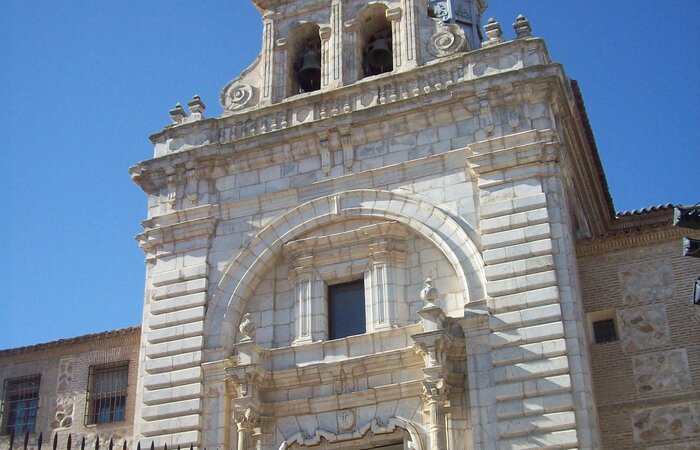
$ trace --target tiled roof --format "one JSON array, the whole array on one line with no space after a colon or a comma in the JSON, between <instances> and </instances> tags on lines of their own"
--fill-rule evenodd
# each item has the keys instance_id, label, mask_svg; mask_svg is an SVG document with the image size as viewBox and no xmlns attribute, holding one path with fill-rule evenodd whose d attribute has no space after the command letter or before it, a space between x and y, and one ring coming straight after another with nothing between
<instances>
[{"instance_id":1,"label":"tiled roof","mask_svg":"<svg viewBox=\"0 0 700 450\"><path fill-rule=\"evenodd\" d=\"M0 350L0 357L22 353L23 353L54 348L62 346L71 345L102 339L106 339L133 334L140 334L141 326L137 326L122 329L113 330L90 334L43 343L27 346Z\"/></svg>"},{"instance_id":2,"label":"tiled roof","mask_svg":"<svg viewBox=\"0 0 700 450\"><path fill-rule=\"evenodd\" d=\"M630 211L624 211L616 213L616 217L632 216L642 214L650 213L660 211L665 211L672 210L676 206L667 202L667 204L663 204L649 207Z\"/></svg>"}]
</instances>

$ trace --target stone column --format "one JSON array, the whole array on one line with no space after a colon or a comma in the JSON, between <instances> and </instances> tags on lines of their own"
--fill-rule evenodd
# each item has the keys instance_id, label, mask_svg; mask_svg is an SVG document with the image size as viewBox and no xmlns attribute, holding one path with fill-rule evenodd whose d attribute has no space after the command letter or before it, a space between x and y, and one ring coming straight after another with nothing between
<instances>
[{"instance_id":1,"label":"stone column","mask_svg":"<svg viewBox=\"0 0 700 450\"><path fill-rule=\"evenodd\" d=\"M386 11L386 17L391 23L392 27L393 59L394 57L393 65L393 69L396 70L402 66L403 60L403 42L404 38L402 35L402 8L393 8Z\"/></svg>"},{"instance_id":2,"label":"stone column","mask_svg":"<svg viewBox=\"0 0 700 450\"><path fill-rule=\"evenodd\" d=\"M356 19L345 21L344 25L345 31L344 44L343 77L345 84L351 84L357 81L360 77L360 69L357 64L360 62L359 51L357 42L358 30L358 23Z\"/></svg>"},{"instance_id":3,"label":"stone column","mask_svg":"<svg viewBox=\"0 0 700 450\"><path fill-rule=\"evenodd\" d=\"M290 274L290 282L294 286L293 295L293 302L295 311L294 318L294 337L292 345L296 345L325 339L327 335L327 305L323 298L322 288L324 283L317 275L313 266L313 256L299 255L293 259Z\"/></svg>"},{"instance_id":4,"label":"stone column","mask_svg":"<svg viewBox=\"0 0 700 450\"><path fill-rule=\"evenodd\" d=\"M319 29L319 34L321 42L321 88L327 87L331 82L333 71L332 65L334 61L331 45L332 30L329 26L324 26Z\"/></svg>"},{"instance_id":5,"label":"stone column","mask_svg":"<svg viewBox=\"0 0 700 450\"><path fill-rule=\"evenodd\" d=\"M287 95L287 91L289 82L287 65L288 47L286 38L281 38L275 41L276 69L274 72L274 79L276 80L273 94L273 101L276 102L283 100Z\"/></svg>"},{"instance_id":6,"label":"stone column","mask_svg":"<svg viewBox=\"0 0 700 450\"><path fill-rule=\"evenodd\" d=\"M407 319L408 312L403 310L405 306L404 297L405 276L403 269L405 258L404 243L393 239L384 238L370 245L370 267L365 277L366 296L369 300L367 314L367 330L372 331L393 326L402 325Z\"/></svg>"},{"instance_id":7,"label":"stone column","mask_svg":"<svg viewBox=\"0 0 700 450\"><path fill-rule=\"evenodd\" d=\"M343 27L342 0L333 0L331 16L332 29L330 59L331 62L329 70L329 84L335 87L342 85L343 63Z\"/></svg>"},{"instance_id":8,"label":"stone column","mask_svg":"<svg viewBox=\"0 0 700 450\"><path fill-rule=\"evenodd\" d=\"M430 421L429 427L430 445L430 450L443 450L447 449L445 435L445 405L449 391L449 387L443 379L439 379L435 381L422 380L423 394L423 399L428 405Z\"/></svg>"},{"instance_id":9,"label":"stone column","mask_svg":"<svg viewBox=\"0 0 700 450\"><path fill-rule=\"evenodd\" d=\"M422 317L423 332L412 336L416 350L423 357L425 366L423 369L424 377L422 381L423 395L423 401L428 405L430 446L431 450L447 450L445 407L448 401L450 387L448 381L452 375L449 370L448 359L454 340L448 331L449 320L440 308L432 304L429 304L418 313Z\"/></svg>"},{"instance_id":10,"label":"stone column","mask_svg":"<svg viewBox=\"0 0 700 450\"><path fill-rule=\"evenodd\" d=\"M237 450L250 450L256 447L255 446L253 436L254 436L255 428L259 426L260 416L258 412L250 407L244 410L238 410L233 413L233 418L237 426Z\"/></svg>"},{"instance_id":11,"label":"stone column","mask_svg":"<svg viewBox=\"0 0 700 450\"><path fill-rule=\"evenodd\" d=\"M419 34L416 17L416 9L415 0L402 0L402 6L404 13L404 36L402 36L405 58L404 65L410 67L415 67L418 63L418 38Z\"/></svg>"},{"instance_id":12,"label":"stone column","mask_svg":"<svg viewBox=\"0 0 700 450\"><path fill-rule=\"evenodd\" d=\"M274 32L274 13L265 13L263 20L263 48L262 50L263 80L261 96L261 104L269 104L272 99L274 80L274 49L275 45Z\"/></svg>"}]
</instances>

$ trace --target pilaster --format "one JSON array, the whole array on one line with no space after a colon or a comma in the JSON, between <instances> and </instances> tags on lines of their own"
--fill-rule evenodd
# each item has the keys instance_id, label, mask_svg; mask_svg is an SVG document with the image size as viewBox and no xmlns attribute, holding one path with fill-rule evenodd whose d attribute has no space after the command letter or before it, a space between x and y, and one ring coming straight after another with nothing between
<instances>
[{"instance_id":1,"label":"pilaster","mask_svg":"<svg viewBox=\"0 0 700 450\"><path fill-rule=\"evenodd\" d=\"M493 315L489 318L493 392L495 393L499 447L538 445L563 445L590 449L591 438L581 438L591 430L587 409L576 398L582 395L591 400L586 383L573 383L584 365L579 348L570 344L580 341L582 330L567 325L563 311L568 301L563 294L572 290L566 269L575 262L560 260L554 256L565 243L556 220L558 213L551 207L559 199L552 195L552 187L560 185L558 155L561 150L556 134L550 130L534 130L478 142L469 146L468 164L475 177L479 191L479 210L486 280L486 290Z\"/></svg>"},{"instance_id":2,"label":"pilaster","mask_svg":"<svg viewBox=\"0 0 700 450\"><path fill-rule=\"evenodd\" d=\"M144 223L148 229L137 238L147 256L148 280L141 341L142 355L139 378L140 397L137 401L134 431L135 439L173 446L200 442L202 426L203 393L201 361L204 342L203 334L209 271L207 257L216 222L210 215L209 206L201 206L183 212L155 218Z\"/></svg>"}]
</instances>

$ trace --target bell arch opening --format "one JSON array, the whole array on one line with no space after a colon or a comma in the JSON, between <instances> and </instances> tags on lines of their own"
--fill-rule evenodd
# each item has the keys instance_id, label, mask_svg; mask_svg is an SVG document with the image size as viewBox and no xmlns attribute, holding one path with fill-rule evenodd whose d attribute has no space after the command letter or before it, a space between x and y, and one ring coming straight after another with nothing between
<instances>
[{"instance_id":1,"label":"bell arch opening","mask_svg":"<svg viewBox=\"0 0 700 450\"><path fill-rule=\"evenodd\" d=\"M286 96L292 96L300 93L311 92L319 90L321 86L321 48L320 27L314 23L307 22L301 24L294 28L288 39L289 63L287 68L289 89Z\"/></svg>"},{"instance_id":2,"label":"bell arch opening","mask_svg":"<svg viewBox=\"0 0 700 450\"><path fill-rule=\"evenodd\" d=\"M360 78L368 77L393 71L393 44L392 27L386 15L388 9L385 5L379 4L373 4L364 8L358 16L358 20L360 27L359 45L362 64Z\"/></svg>"}]
</instances>

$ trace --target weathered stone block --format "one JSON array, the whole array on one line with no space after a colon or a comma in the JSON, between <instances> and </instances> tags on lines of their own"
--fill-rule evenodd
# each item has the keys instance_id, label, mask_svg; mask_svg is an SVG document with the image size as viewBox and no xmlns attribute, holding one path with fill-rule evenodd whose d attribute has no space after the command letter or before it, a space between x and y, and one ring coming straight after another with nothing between
<instances>
[{"instance_id":1,"label":"weathered stone block","mask_svg":"<svg viewBox=\"0 0 700 450\"><path fill-rule=\"evenodd\" d=\"M673 298L674 292L674 284L672 268L669 260L661 262L643 261L628 265L620 269L619 276L622 288L623 300L626 304L642 303L657 300L661 300Z\"/></svg>"},{"instance_id":2,"label":"weathered stone block","mask_svg":"<svg viewBox=\"0 0 700 450\"><path fill-rule=\"evenodd\" d=\"M634 374L638 392L653 392L672 389L682 389L690 387L692 383L688 362L687 353L686 349L679 349L663 352L658 352L635 356L633 360Z\"/></svg>"},{"instance_id":3,"label":"weathered stone block","mask_svg":"<svg viewBox=\"0 0 700 450\"><path fill-rule=\"evenodd\" d=\"M634 439L639 442L644 442L679 439L691 437L700 436L700 402L691 402L645 409L635 411L632 416L632 423L634 434Z\"/></svg>"},{"instance_id":4,"label":"weathered stone block","mask_svg":"<svg viewBox=\"0 0 700 450\"><path fill-rule=\"evenodd\" d=\"M619 312L619 319L621 330L623 347L625 351L630 352L658 347L667 344L670 339L667 316L664 305L656 305L652 306L626 309Z\"/></svg>"}]
</instances>

